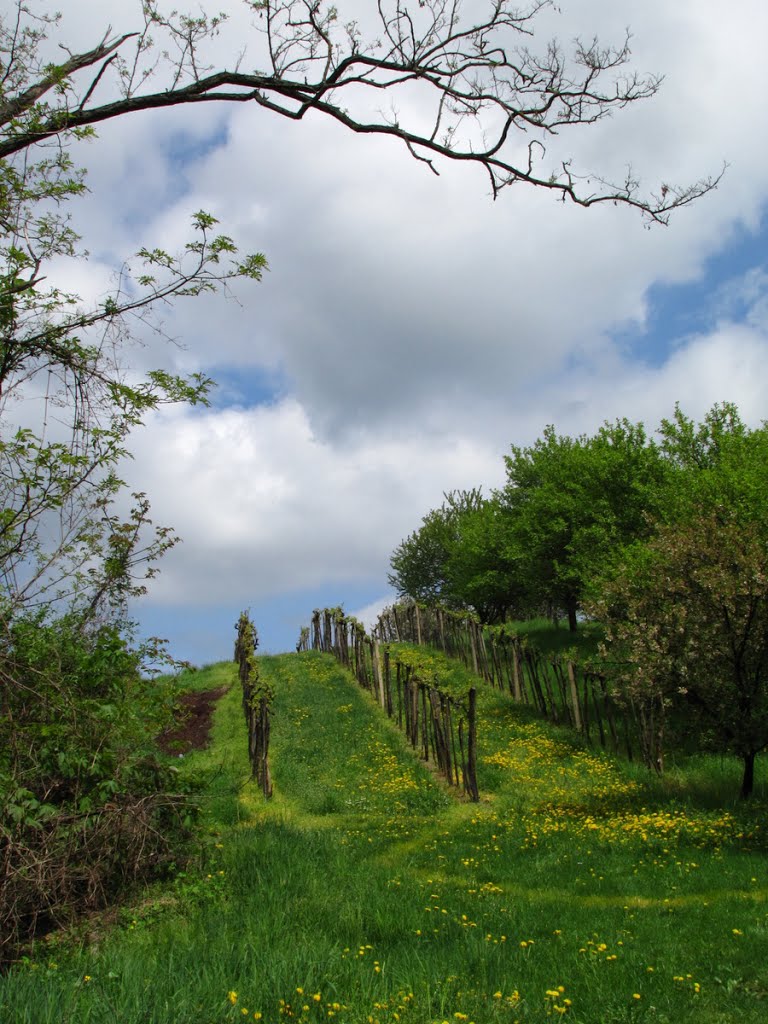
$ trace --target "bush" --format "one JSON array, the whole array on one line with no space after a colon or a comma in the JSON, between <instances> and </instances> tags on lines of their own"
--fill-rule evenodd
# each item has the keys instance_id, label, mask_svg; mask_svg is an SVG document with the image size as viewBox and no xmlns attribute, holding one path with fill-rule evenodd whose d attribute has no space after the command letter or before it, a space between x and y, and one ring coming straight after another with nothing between
<instances>
[{"instance_id":1,"label":"bush","mask_svg":"<svg viewBox=\"0 0 768 1024\"><path fill-rule=\"evenodd\" d=\"M155 738L168 721L173 693L167 682L160 686L140 671L152 650L146 646L134 647L116 624L83 626L73 615L51 620L37 614L7 624L0 642L0 677L3 685L0 719L0 961L13 955L20 945L40 931L69 921L76 913L101 907L135 881L162 873L173 860L193 811L188 798L174 792L174 767L157 753Z\"/></svg>"}]
</instances>

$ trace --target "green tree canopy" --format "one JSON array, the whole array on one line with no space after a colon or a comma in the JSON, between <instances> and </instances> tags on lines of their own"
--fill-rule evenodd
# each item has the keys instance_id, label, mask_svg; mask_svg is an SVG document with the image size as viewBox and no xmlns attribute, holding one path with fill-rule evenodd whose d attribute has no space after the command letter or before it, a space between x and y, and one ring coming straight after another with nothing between
<instances>
[{"instance_id":1,"label":"green tree canopy","mask_svg":"<svg viewBox=\"0 0 768 1024\"><path fill-rule=\"evenodd\" d=\"M391 572L387 579L401 598L407 597L429 604L442 603L449 607L456 606L456 598L451 585L449 566L451 556L459 540L459 524L466 515L481 508L484 502L479 487L471 490L457 490L445 493L441 508L429 512L422 518L422 525L398 545L390 559Z\"/></svg>"},{"instance_id":2,"label":"green tree canopy","mask_svg":"<svg viewBox=\"0 0 768 1024\"><path fill-rule=\"evenodd\" d=\"M667 471L658 446L648 438L643 425L622 420L602 426L594 436L573 438L558 435L553 426L548 426L540 439L526 449L514 445L505 460L508 481L498 498L506 511L511 535L526 561L525 573L541 601L565 610L572 630L576 628L577 616L588 581L615 557L615 552L628 543L651 532L650 519L658 509L661 487Z\"/></svg>"}]
</instances>

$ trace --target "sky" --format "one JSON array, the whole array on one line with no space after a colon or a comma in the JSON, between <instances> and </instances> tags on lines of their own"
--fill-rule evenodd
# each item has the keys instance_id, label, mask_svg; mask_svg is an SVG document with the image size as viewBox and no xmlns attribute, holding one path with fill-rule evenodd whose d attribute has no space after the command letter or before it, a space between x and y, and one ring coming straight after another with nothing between
<instances>
[{"instance_id":1,"label":"sky","mask_svg":"<svg viewBox=\"0 0 768 1024\"><path fill-rule=\"evenodd\" d=\"M102 295L123 259L142 246L182 247L193 211L207 209L244 251L264 251L270 268L261 282L237 284L232 293L179 301L161 312L173 345L148 334L127 356L135 372L154 366L210 374L218 383L209 408L163 407L133 435L124 477L131 488L148 492L155 522L174 526L183 541L163 559L160 575L132 610L143 634L167 637L172 655L200 665L231 657L237 614L249 608L265 653L291 650L315 607L337 606L368 619L394 596L386 580L392 551L453 488L481 486L486 493L504 483L503 457L511 444L530 445L550 423L563 435L590 432L617 416L642 421L652 430L679 405L698 419L716 402L734 401L752 426L766 418L768 367L768 134L766 126L768 7L763 0L742 0L728 7L706 0L564 0L559 11L543 12L531 48L556 35L568 50L576 37L617 42L631 28L633 68L665 76L659 94L592 126L575 128L552 142L578 166L606 176L631 166L650 190L661 182L691 182L728 167L718 189L651 230L636 211L611 205L581 209L519 184L493 200L482 169L440 161L438 178L391 139L357 136L317 115L297 124L246 104L136 114L99 126L98 139L78 147L74 157L88 168L89 193L70 207L90 259L57 268L58 279L88 300ZM70 49L88 50L107 32L133 28L139 5L123 0L67 0L59 32ZM255 32L241 3L219 0L233 18L217 40L214 59L230 66ZM365 21L375 4L358 0L351 8ZM466 0L468 15L482 3Z\"/></svg>"}]
</instances>

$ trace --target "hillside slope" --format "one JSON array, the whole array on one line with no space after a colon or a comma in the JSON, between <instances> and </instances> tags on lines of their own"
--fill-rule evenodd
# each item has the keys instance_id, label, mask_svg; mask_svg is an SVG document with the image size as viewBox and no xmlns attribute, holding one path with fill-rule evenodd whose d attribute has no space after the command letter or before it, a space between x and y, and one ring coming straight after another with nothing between
<instances>
[{"instance_id":1,"label":"hillside slope","mask_svg":"<svg viewBox=\"0 0 768 1024\"><path fill-rule=\"evenodd\" d=\"M0 980L0 1021L36 1024L95 1022L198 1024L240 1020L342 1024L542 1022L563 1017L586 1024L632 1021L762 1024L768 1012L768 879L760 811L706 809L707 790L651 787L645 775L580 747L491 691L480 701L479 760L480 805L461 801L412 755L392 725L331 657L311 653L260 659L261 671L275 686L272 753L275 798L266 805L248 778L239 694L234 685L217 709L212 747L182 760L184 772L208 772L205 863L124 914L119 927L79 950L52 950ZM235 677L232 665L208 669L211 688Z\"/></svg>"}]
</instances>

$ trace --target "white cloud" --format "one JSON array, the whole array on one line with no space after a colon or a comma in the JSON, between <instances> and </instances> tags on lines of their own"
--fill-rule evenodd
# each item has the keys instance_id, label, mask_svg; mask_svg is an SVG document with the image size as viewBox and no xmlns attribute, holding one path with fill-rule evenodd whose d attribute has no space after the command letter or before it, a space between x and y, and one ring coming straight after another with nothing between
<instances>
[{"instance_id":1,"label":"white cloud","mask_svg":"<svg viewBox=\"0 0 768 1024\"><path fill-rule=\"evenodd\" d=\"M157 523L172 522L185 542L166 558L162 576L152 591L152 600L164 603L245 599L259 600L269 594L316 587L324 581L364 581L377 577L384 581L390 551L413 527L413 520L441 501L443 489L500 481L500 460L486 447L460 437L445 437L415 446L406 438L388 440L366 435L337 448L314 435L304 410L292 399L275 405L195 414L179 409L159 413L136 439L136 460L125 469L127 478L153 495L153 517Z\"/></svg>"},{"instance_id":2,"label":"white cloud","mask_svg":"<svg viewBox=\"0 0 768 1024\"><path fill-rule=\"evenodd\" d=\"M363 607L348 613L363 624L368 634L372 632L373 628L377 625L378 619L381 614L386 608L391 606L397 599L396 593L390 591L389 593L377 599Z\"/></svg>"},{"instance_id":3,"label":"white cloud","mask_svg":"<svg viewBox=\"0 0 768 1024\"><path fill-rule=\"evenodd\" d=\"M452 487L501 484L508 443L531 443L551 421L565 434L592 430L604 420L626 415L654 427L679 399L687 413L701 416L715 400L735 400L751 423L764 417L768 345L764 268L710 296L711 322L673 343L648 336L653 285L695 281L730 241L758 228L768 195L768 138L754 127L763 123L768 67L763 58L768 9L762 0L747 0L724 11L714 0L572 0L543 18L544 35L620 38L630 23L636 67L667 74L659 95L595 126L564 131L550 148L599 173L621 174L630 161L646 182L687 182L732 164L718 191L676 215L670 228L647 231L636 213L609 205L584 211L519 185L492 203L481 171L443 164L437 179L390 140L356 137L316 117L294 125L253 107L180 109L102 124L99 141L76 151L89 166L92 195L72 206L94 261L63 281L90 297L104 287L105 267L144 244L171 249L185 244L191 212L205 207L246 250L265 250L272 268L261 284L235 288L239 304L208 296L167 310L167 329L184 347L165 347L147 335L147 348L130 353L134 370L157 364L224 375L228 382L212 411L164 410L135 436L131 481L152 497L156 521L175 524L185 543L172 552L150 600L168 606L255 598L366 580L374 595L384 588L389 552ZM69 38L94 43L107 21L122 32L137 9L114 0L79 0L64 17L78 26ZM251 389L265 378L280 380L280 394L268 405ZM245 8L223 0L240 18L218 43L245 36ZM633 345L616 337L631 327Z\"/></svg>"}]
</instances>

